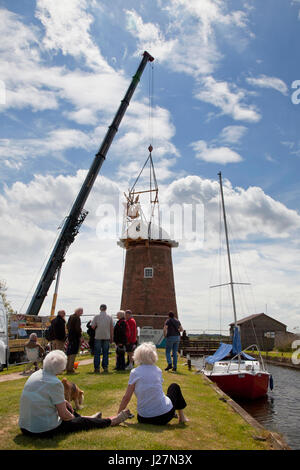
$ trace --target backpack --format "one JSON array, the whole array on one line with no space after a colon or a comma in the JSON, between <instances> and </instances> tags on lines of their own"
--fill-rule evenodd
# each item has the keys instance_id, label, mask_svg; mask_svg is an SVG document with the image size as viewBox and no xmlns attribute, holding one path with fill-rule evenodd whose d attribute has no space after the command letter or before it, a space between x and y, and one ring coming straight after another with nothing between
<instances>
[{"instance_id":1,"label":"backpack","mask_svg":"<svg viewBox=\"0 0 300 470\"><path fill-rule=\"evenodd\" d=\"M45 330L45 335L44 333L45 338L49 341L51 341L55 339L54 330L52 323L51 323L49 327Z\"/></svg>"}]
</instances>

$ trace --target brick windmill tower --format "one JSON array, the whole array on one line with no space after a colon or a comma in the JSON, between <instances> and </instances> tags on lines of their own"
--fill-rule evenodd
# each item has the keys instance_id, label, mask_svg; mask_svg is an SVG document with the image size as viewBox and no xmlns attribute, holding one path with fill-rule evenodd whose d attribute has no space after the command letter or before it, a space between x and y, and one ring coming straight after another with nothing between
<instances>
[{"instance_id":1,"label":"brick windmill tower","mask_svg":"<svg viewBox=\"0 0 300 470\"><path fill-rule=\"evenodd\" d=\"M153 146L149 146L149 155L142 169L133 186L125 196L123 232L118 243L126 252L121 305L122 310L130 309L139 327L151 327L155 329L162 329L165 321L168 317L168 312L172 310L177 318L177 310L172 258L172 248L177 247L178 243L171 239L166 231L161 228L158 195L158 189L151 152ZM145 175L147 166L150 171L150 182L146 180ZM148 207L149 216L145 215L144 210ZM138 184L143 186L138 190ZM144 200L149 197L148 203Z\"/></svg>"}]
</instances>

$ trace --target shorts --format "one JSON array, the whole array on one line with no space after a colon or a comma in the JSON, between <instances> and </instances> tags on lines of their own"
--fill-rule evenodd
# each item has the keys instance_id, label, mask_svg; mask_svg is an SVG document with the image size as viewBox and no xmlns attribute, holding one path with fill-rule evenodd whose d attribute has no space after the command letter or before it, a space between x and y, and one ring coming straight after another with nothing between
<instances>
[{"instance_id":1,"label":"shorts","mask_svg":"<svg viewBox=\"0 0 300 470\"><path fill-rule=\"evenodd\" d=\"M126 344L126 352L133 352L135 350L136 346L136 344L134 343L130 343Z\"/></svg>"}]
</instances>

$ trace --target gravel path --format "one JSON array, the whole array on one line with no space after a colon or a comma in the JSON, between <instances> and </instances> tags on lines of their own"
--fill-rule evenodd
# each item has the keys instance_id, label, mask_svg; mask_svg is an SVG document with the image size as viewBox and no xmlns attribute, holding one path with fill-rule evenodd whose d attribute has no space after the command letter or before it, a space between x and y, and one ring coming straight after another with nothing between
<instances>
[{"instance_id":1,"label":"gravel path","mask_svg":"<svg viewBox=\"0 0 300 470\"><path fill-rule=\"evenodd\" d=\"M0 372L0 382L10 381L12 380L16 380L24 378L29 377L29 375L25 375L21 372L16 372L18 373L4 374L2 376ZM90 364L93 363L93 359L85 359L78 362L82 365Z\"/></svg>"}]
</instances>

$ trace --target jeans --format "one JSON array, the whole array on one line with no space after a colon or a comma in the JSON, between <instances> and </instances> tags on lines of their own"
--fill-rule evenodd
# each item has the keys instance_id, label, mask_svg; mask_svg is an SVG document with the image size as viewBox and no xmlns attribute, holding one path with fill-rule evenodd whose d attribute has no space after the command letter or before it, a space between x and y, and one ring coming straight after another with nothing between
<instances>
[{"instance_id":1,"label":"jeans","mask_svg":"<svg viewBox=\"0 0 300 470\"><path fill-rule=\"evenodd\" d=\"M173 368L176 369L177 367L177 355L180 341L180 337L179 335L177 336L170 336L166 338L166 357L168 365L172 365L171 351L172 351L173 359Z\"/></svg>"},{"instance_id":2,"label":"jeans","mask_svg":"<svg viewBox=\"0 0 300 470\"><path fill-rule=\"evenodd\" d=\"M108 340L103 340L95 339L94 348L94 369L97 370L100 368L100 357L101 353L103 355L102 360L102 368L107 370L108 366L108 357L110 341Z\"/></svg>"}]
</instances>

